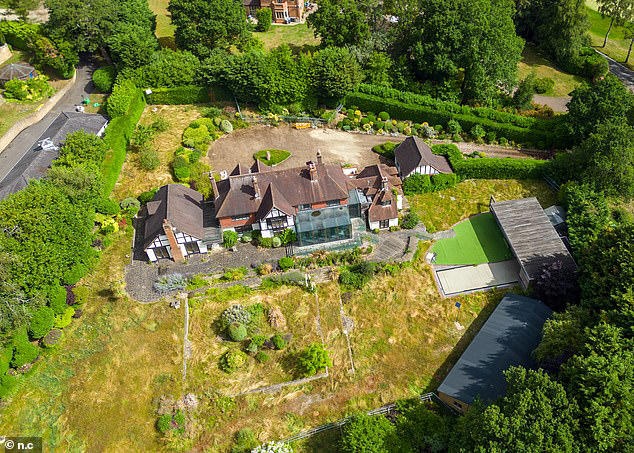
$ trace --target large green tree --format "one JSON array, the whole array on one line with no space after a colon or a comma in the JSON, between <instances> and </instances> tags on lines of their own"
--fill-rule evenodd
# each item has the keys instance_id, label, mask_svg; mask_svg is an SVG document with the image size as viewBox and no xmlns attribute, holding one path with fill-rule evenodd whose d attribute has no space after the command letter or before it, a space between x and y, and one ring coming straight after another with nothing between
<instances>
[{"instance_id":1,"label":"large green tree","mask_svg":"<svg viewBox=\"0 0 634 453\"><path fill-rule=\"evenodd\" d=\"M360 65L348 49L342 48L331 47L320 50L313 58L313 66L314 88L321 99L338 101L349 92L353 90L360 83L362 76Z\"/></svg>"},{"instance_id":2,"label":"large green tree","mask_svg":"<svg viewBox=\"0 0 634 453\"><path fill-rule=\"evenodd\" d=\"M117 32L107 38L107 44L113 61L119 68L126 67L137 68L149 64L154 53L158 48L158 42L152 31L142 26L134 24L121 23L118 27Z\"/></svg>"},{"instance_id":3,"label":"large green tree","mask_svg":"<svg viewBox=\"0 0 634 453\"><path fill-rule=\"evenodd\" d=\"M245 38L247 30L246 14L242 2L235 0L171 0L168 9L171 15L172 23L176 26L175 35L176 44L182 49L190 51L200 57L207 57L213 49L218 47L226 48Z\"/></svg>"},{"instance_id":4,"label":"large green tree","mask_svg":"<svg viewBox=\"0 0 634 453\"><path fill-rule=\"evenodd\" d=\"M622 25L634 19L634 0L597 0L598 5L598 9L601 14L610 18L610 23L606 33L602 47L606 46L608 38L614 24L618 25Z\"/></svg>"},{"instance_id":5,"label":"large green tree","mask_svg":"<svg viewBox=\"0 0 634 453\"><path fill-rule=\"evenodd\" d=\"M341 47L348 45L358 45L363 43L369 36L369 27L366 16L359 8L357 0L320 0L319 7L315 12L308 16L307 21L308 26L314 29L315 36L320 38L322 47L336 46Z\"/></svg>"},{"instance_id":6,"label":"large green tree","mask_svg":"<svg viewBox=\"0 0 634 453\"><path fill-rule=\"evenodd\" d=\"M574 402L569 398L563 386L541 371L534 371L519 367L513 367L505 372L507 387L505 396L495 403L487 407L477 403L472 406L465 416L458 420L451 442L450 451L461 452L571 452L583 450L575 441L576 426Z\"/></svg>"}]
</instances>

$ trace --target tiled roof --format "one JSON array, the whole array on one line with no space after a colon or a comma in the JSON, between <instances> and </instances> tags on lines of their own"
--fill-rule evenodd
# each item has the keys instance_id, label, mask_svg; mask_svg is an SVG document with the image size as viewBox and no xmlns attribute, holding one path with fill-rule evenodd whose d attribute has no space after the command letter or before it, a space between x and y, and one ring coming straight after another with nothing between
<instances>
[{"instance_id":1,"label":"tiled roof","mask_svg":"<svg viewBox=\"0 0 634 453\"><path fill-rule=\"evenodd\" d=\"M424 141L417 137L408 137L399 145L394 150L396 163L400 166L401 174L406 177L418 167L423 166L430 166L440 173L453 173L453 172L446 158L443 156L433 154L432 150Z\"/></svg>"},{"instance_id":2,"label":"tiled roof","mask_svg":"<svg viewBox=\"0 0 634 453\"><path fill-rule=\"evenodd\" d=\"M398 217L398 210L396 205L396 201L392 195L391 190L387 189L388 190L382 190L376 194L370 207L368 210L368 220L371 222L377 222L377 221L393 219ZM383 202L390 202L386 207L382 205Z\"/></svg>"}]
</instances>

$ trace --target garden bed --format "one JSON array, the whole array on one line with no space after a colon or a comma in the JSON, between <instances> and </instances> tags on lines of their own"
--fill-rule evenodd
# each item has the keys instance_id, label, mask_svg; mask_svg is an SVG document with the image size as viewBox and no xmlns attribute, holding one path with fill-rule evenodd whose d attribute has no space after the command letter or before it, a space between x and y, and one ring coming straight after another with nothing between
<instances>
[{"instance_id":1,"label":"garden bed","mask_svg":"<svg viewBox=\"0 0 634 453\"><path fill-rule=\"evenodd\" d=\"M263 150L254 153L253 158L259 160L269 166L274 166L281 163L287 159L291 156L290 152L285 150L271 149Z\"/></svg>"}]
</instances>

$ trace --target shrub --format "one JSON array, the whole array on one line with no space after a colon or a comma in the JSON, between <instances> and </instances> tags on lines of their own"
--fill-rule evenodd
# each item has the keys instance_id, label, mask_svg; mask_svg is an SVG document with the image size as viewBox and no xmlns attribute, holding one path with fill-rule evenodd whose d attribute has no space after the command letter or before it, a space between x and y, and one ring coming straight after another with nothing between
<instances>
[{"instance_id":1,"label":"shrub","mask_svg":"<svg viewBox=\"0 0 634 453\"><path fill-rule=\"evenodd\" d=\"M176 180L178 181L185 182L189 180L191 173L191 167L189 161L182 156L177 156L172 163L172 167L174 174Z\"/></svg>"},{"instance_id":2,"label":"shrub","mask_svg":"<svg viewBox=\"0 0 634 453\"><path fill-rule=\"evenodd\" d=\"M81 263L77 263L67 271L64 276L64 283L68 285L74 285L79 282L79 281L88 271L87 267Z\"/></svg>"},{"instance_id":3,"label":"shrub","mask_svg":"<svg viewBox=\"0 0 634 453\"><path fill-rule=\"evenodd\" d=\"M258 237L258 245L262 247L268 248L272 248L273 246L273 238Z\"/></svg>"},{"instance_id":4,"label":"shrub","mask_svg":"<svg viewBox=\"0 0 634 453\"><path fill-rule=\"evenodd\" d=\"M223 119L220 125L221 130L226 133L229 133L233 131L233 126L229 121L225 119L224 121Z\"/></svg>"},{"instance_id":5,"label":"shrub","mask_svg":"<svg viewBox=\"0 0 634 453\"><path fill-rule=\"evenodd\" d=\"M415 213L415 212L411 211L405 215L401 223L401 226L406 229L411 229L415 228L418 224L420 220L419 216Z\"/></svg>"},{"instance_id":6,"label":"shrub","mask_svg":"<svg viewBox=\"0 0 634 453\"><path fill-rule=\"evenodd\" d=\"M9 345L0 348L0 376L2 376L9 370L10 364L13 354L13 347L10 343Z\"/></svg>"},{"instance_id":7,"label":"shrub","mask_svg":"<svg viewBox=\"0 0 634 453\"><path fill-rule=\"evenodd\" d=\"M283 245L287 245L295 242L297 239L296 232L291 229L286 229L281 232L278 235L281 241L282 246Z\"/></svg>"},{"instance_id":8,"label":"shrub","mask_svg":"<svg viewBox=\"0 0 634 453\"><path fill-rule=\"evenodd\" d=\"M149 171L155 170L160 165L160 161L158 153L153 149L144 149L141 153L139 157L139 163L142 169Z\"/></svg>"},{"instance_id":9,"label":"shrub","mask_svg":"<svg viewBox=\"0 0 634 453\"><path fill-rule=\"evenodd\" d=\"M172 420L172 415L170 414L163 414L157 421L156 428L157 426L158 431L164 434L171 428Z\"/></svg>"},{"instance_id":10,"label":"shrub","mask_svg":"<svg viewBox=\"0 0 634 453\"><path fill-rule=\"evenodd\" d=\"M270 360L270 356L266 353L262 351L260 351L256 353L255 358L259 363L265 363L269 361Z\"/></svg>"},{"instance_id":11,"label":"shrub","mask_svg":"<svg viewBox=\"0 0 634 453\"><path fill-rule=\"evenodd\" d=\"M50 331L46 336L41 339L40 343L43 348L54 348L58 344L61 339L63 335L62 330L55 328Z\"/></svg>"},{"instance_id":12,"label":"shrub","mask_svg":"<svg viewBox=\"0 0 634 453\"><path fill-rule=\"evenodd\" d=\"M243 428L238 431L235 435L235 439L234 444L231 449L231 453L250 453L252 449L258 446L258 442L254 432L249 428ZM269 8L264 8L258 11L266 10L271 11Z\"/></svg>"},{"instance_id":13,"label":"shrub","mask_svg":"<svg viewBox=\"0 0 634 453\"><path fill-rule=\"evenodd\" d=\"M187 285L187 281L186 277L182 274L178 273L173 273L160 277L154 284L154 289L158 292L162 294L169 292L186 289Z\"/></svg>"},{"instance_id":14,"label":"shrub","mask_svg":"<svg viewBox=\"0 0 634 453\"><path fill-rule=\"evenodd\" d=\"M75 314L75 310L73 307L67 306L63 314L55 316L54 325L57 329L62 329L66 327L71 324L73 315Z\"/></svg>"},{"instance_id":15,"label":"shrub","mask_svg":"<svg viewBox=\"0 0 634 453\"><path fill-rule=\"evenodd\" d=\"M284 349L286 345L286 342L282 336L278 334L275 334L271 339L271 341L275 349L280 350Z\"/></svg>"},{"instance_id":16,"label":"shrub","mask_svg":"<svg viewBox=\"0 0 634 453\"><path fill-rule=\"evenodd\" d=\"M447 126L447 131L451 134L459 134L462 132L462 128L459 122L453 119L448 121Z\"/></svg>"},{"instance_id":17,"label":"shrub","mask_svg":"<svg viewBox=\"0 0 634 453\"><path fill-rule=\"evenodd\" d=\"M224 247L229 248L233 247L237 242L238 238L238 234L234 231L228 230L223 232L223 243Z\"/></svg>"},{"instance_id":18,"label":"shrub","mask_svg":"<svg viewBox=\"0 0 634 453\"><path fill-rule=\"evenodd\" d=\"M244 325L248 325L251 321L251 317L249 313L243 306L238 304L234 304L228 308L223 311L220 317L220 325L222 329L226 329L230 325L233 323L239 323Z\"/></svg>"},{"instance_id":19,"label":"shrub","mask_svg":"<svg viewBox=\"0 0 634 453\"><path fill-rule=\"evenodd\" d=\"M273 266L269 263L265 263L260 265L256 268L257 275L266 275L270 274L273 270Z\"/></svg>"},{"instance_id":20,"label":"shrub","mask_svg":"<svg viewBox=\"0 0 634 453\"><path fill-rule=\"evenodd\" d=\"M127 115L139 90L132 80L124 80L116 83L112 90L112 94L108 97L107 104L108 115L112 118L114 118Z\"/></svg>"},{"instance_id":21,"label":"shrub","mask_svg":"<svg viewBox=\"0 0 634 453\"><path fill-rule=\"evenodd\" d=\"M119 204L112 200L108 198L99 198L95 203L95 208L96 212L109 216L113 216L119 214L120 210Z\"/></svg>"},{"instance_id":22,"label":"shrub","mask_svg":"<svg viewBox=\"0 0 634 453\"><path fill-rule=\"evenodd\" d=\"M281 246L282 245L282 241L281 240L278 236L274 236L271 241L272 247L277 248Z\"/></svg>"},{"instance_id":23,"label":"shrub","mask_svg":"<svg viewBox=\"0 0 634 453\"><path fill-rule=\"evenodd\" d=\"M534 81L534 88L536 93L540 94L544 94L550 91L554 88L555 84L554 80L548 77L538 78Z\"/></svg>"},{"instance_id":24,"label":"shrub","mask_svg":"<svg viewBox=\"0 0 634 453\"><path fill-rule=\"evenodd\" d=\"M124 199L120 202L120 206L123 211L127 214L132 215L136 215L140 209L140 202L137 198L129 197Z\"/></svg>"},{"instance_id":25,"label":"shrub","mask_svg":"<svg viewBox=\"0 0 634 453\"><path fill-rule=\"evenodd\" d=\"M243 323L234 322L229 325L228 329L228 333L231 340L237 342L243 341L247 336L247 330Z\"/></svg>"},{"instance_id":26,"label":"shrub","mask_svg":"<svg viewBox=\"0 0 634 453\"><path fill-rule=\"evenodd\" d=\"M381 121L386 122L390 117L389 113L383 111L378 114L378 117Z\"/></svg>"},{"instance_id":27,"label":"shrub","mask_svg":"<svg viewBox=\"0 0 634 453\"><path fill-rule=\"evenodd\" d=\"M481 139L482 138L486 135L486 132L478 123L471 128L470 135L475 138L477 139Z\"/></svg>"},{"instance_id":28,"label":"shrub","mask_svg":"<svg viewBox=\"0 0 634 453\"><path fill-rule=\"evenodd\" d=\"M39 76L32 79L24 80L15 79L7 81L4 86L4 91L3 96L8 99L14 99L20 101L24 101L33 102L49 96L53 93L54 89L48 84L48 78L45 76Z\"/></svg>"},{"instance_id":29,"label":"shrub","mask_svg":"<svg viewBox=\"0 0 634 453\"><path fill-rule=\"evenodd\" d=\"M155 195L157 191L156 189L153 190L144 192L140 194L137 198L140 203L146 203L153 200Z\"/></svg>"},{"instance_id":30,"label":"shrub","mask_svg":"<svg viewBox=\"0 0 634 453\"><path fill-rule=\"evenodd\" d=\"M109 65L98 69L94 71L92 78L94 84L97 90L102 93L111 93L116 77L116 70L113 65Z\"/></svg>"},{"instance_id":31,"label":"shrub","mask_svg":"<svg viewBox=\"0 0 634 453\"><path fill-rule=\"evenodd\" d=\"M58 284L54 284L46 291L46 295L48 300L48 304L51 308L55 314L62 314L66 307L66 289Z\"/></svg>"},{"instance_id":32,"label":"shrub","mask_svg":"<svg viewBox=\"0 0 634 453\"><path fill-rule=\"evenodd\" d=\"M315 374L320 370L332 365L332 360L330 359L328 351L324 349L323 345L319 343L313 343L301 352L298 357L298 367L303 376L307 377Z\"/></svg>"},{"instance_id":33,"label":"shrub","mask_svg":"<svg viewBox=\"0 0 634 453\"><path fill-rule=\"evenodd\" d=\"M459 180L458 175L451 173L449 174L435 174L431 176L431 180L432 186L434 191L438 191L447 189L456 185Z\"/></svg>"},{"instance_id":34,"label":"shrub","mask_svg":"<svg viewBox=\"0 0 634 453\"><path fill-rule=\"evenodd\" d=\"M17 383L17 378L12 375L4 375L0 377L0 398L5 398L15 386Z\"/></svg>"},{"instance_id":35,"label":"shrub","mask_svg":"<svg viewBox=\"0 0 634 453\"><path fill-rule=\"evenodd\" d=\"M245 365L248 357L243 351L237 350L230 350L223 354L220 359L219 365L222 370L228 373L232 373L236 371L240 368Z\"/></svg>"},{"instance_id":36,"label":"shrub","mask_svg":"<svg viewBox=\"0 0 634 453\"><path fill-rule=\"evenodd\" d=\"M183 133L182 141L185 146L196 149L202 152L206 152L207 146L213 140L207 127L202 124L200 124L196 127L189 126Z\"/></svg>"},{"instance_id":37,"label":"shrub","mask_svg":"<svg viewBox=\"0 0 634 453\"><path fill-rule=\"evenodd\" d=\"M28 330L31 338L36 339L40 339L49 333L53 326L55 314L51 308L44 305L34 312L33 316L30 322Z\"/></svg>"},{"instance_id":38,"label":"shrub","mask_svg":"<svg viewBox=\"0 0 634 453\"><path fill-rule=\"evenodd\" d=\"M11 362L11 366L17 368L34 361L39 356L39 348L29 342L26 327L21 327L15 331L12 338L13 354Z\"/></svg>"},{"instance_id":39,"label":"shrub","mask_svg":"<svg viewBox=\"0 0 634 453\"><path fill-rule=\"evenodd\" d=\"M208 88L199 86L179 86L181 87L161 88L153 88L151 93L147 98L147 102L152 105L183 105L208 103L210 99Z\"/></svg>"},{"instance_id":40,"label":"shrub","mask_svg":"<svg viewBox=\"0 0 634 453\"><path fill-rule=\"evenodd\" d=\"M394 434L395 428L393 424L385 417L381 415L375 416L360 413L352 416L349 421L342 428L342 433L339 445L339 450L343 453L378 452L391 451L388 439Z\"/></svg>"},{"instance_id":41,"label":"shrub","mask_svg":"<svg viewBox=\"0 0 634 453\"><path fill-rule=\"evenodd\" d=\"M281 270L284 271L288 270L294 267L294 263L295 264L293 259L289 257L284 257L280 259L278 263Z\"/></svg>"},{"instance_id":42,"label":"shrub","mask_svg":"<svg viewBox=\"0 0 634 453\"><path fill-rule=\"evenodd\" d=\"M267 32L271 28L272 24L272 10L269 8L262 8L256 11L256 15L257 23L256 30L260 32Z\"/></svg>"},{"instance_id":43,"label":"shrub","mask_svg":"<svg viewBox=\"0 0 634 453\"><path fill-rule=\"evenodd\" d=\"M415 173L405 178L403 182L403 191L405 195L411 195L425 193L432 191L432 187L430 175L424 175Z\"/></svg>"}]
</instances>

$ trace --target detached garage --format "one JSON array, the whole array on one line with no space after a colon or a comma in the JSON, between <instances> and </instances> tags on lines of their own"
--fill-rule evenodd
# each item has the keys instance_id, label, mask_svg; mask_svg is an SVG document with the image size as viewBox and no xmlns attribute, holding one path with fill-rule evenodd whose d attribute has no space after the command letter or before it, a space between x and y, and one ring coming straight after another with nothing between
<instances>
[{"instance_id":1,"label":"detached garage","mask_svg":"<svg viewBox=\"0 0 634 453\"><path fill-rule=\"evenodd\" d=\"M505 381L503 372L512 366L521 365L532 369L535 365L531 354L541 341L543 325L553 312L539 300L510 293L503 298L451 370L438 389L438 397L459 412L464 413L477 398L484 402L491 402L502 396L505 391Z\"/></svg>"},{"instance_id":2,"label":"detached garage","mask_svg":"<svg viewBox=\"0 0 634 453\"><path fill-rule=\"evenodd\" d=\"M490 208L503 234L520 266L520 280L525 289L541 275L544 268L556 262L561 262L565 269L576 270L576 265L568 250L543 209L535 197L501 202L490 201Z\"/></svg>"}]
</instances>

